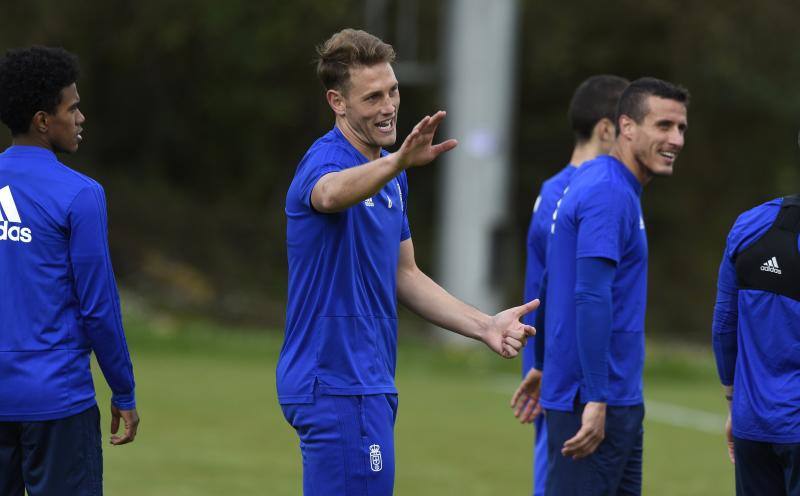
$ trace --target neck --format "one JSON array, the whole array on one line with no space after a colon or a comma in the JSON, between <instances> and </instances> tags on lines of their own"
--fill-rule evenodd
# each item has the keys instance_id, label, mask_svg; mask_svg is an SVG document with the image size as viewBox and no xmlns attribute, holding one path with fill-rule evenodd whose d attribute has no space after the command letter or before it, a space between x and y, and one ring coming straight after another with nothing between
<instances>
[{"instance_id":1,"label":"neck","mask_svg":"<svg viewBox=\"0 0 800 496\"><path fill-rule=\"evenodd\" d=\"M28 133L15 136L12 139L12 145L17 146L34 146L44 148L48 150L53 151L53 149L49 142L41 135L32 135Z\"/></svg>"},{"instance_id":2,"label":"neck","mask_svg":"<svg viewBox=\"0 0 800 496\"><path fill-rule=\"evenodd\" d=\"M573 166L578 167L583 163L605 153L605 151L597 141L598 140L590 140L575 145L570 161Z\"/></svg>"},{"instance_id":3,"label":"neck","mask_svg":"<svg viewBox=\"0 0 800 496\"><path fill-rule=\"evenodd\" d=\"M370 161L377 160L380 156L380 147L368 144L363 141L347 122L344 118L337 115L335 125L342 133L349 143Z\"/></svg>"},{"instance_id":4,"label":"neck","mask_svg":"<svg viewBox=\"0 0 800 496\"><path fill-rule=\"evenodd\" d=\"M619 139L614 145L610 153L610 155L620 161L636 178L641 185L644 186L652 179L652 175L643 167L640 164L629 147L621 146Z\"/></svg>"}]
</instances>

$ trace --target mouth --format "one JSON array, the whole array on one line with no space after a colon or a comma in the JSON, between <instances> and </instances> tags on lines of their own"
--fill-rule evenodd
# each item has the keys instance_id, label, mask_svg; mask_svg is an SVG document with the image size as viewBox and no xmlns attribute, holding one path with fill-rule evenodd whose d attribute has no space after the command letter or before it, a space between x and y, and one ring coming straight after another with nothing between
<instances>
[{"instance_id":1,"label":"mouth","mask_svg":"<svg viewBox=\"0 0 800 496\"><path fill-rule=\"evenodd\" d=\"M386 134L392 133L395 129L396 119L396 115L390 118L382 121L377 122L375 125L380 132Z\"/></svg>"},{"instance_id":2,"label":"mouth","mask_svg":"<svg viewBox=\"0 0 800 496\"><path fill-rule=\"evenodd\" d=\"M83 130L81 128L76 135L76 139L79 143L83 140L82 135Z\"/></svg>"},{"instance_id":3,"label":"mouth","mask_svg":"<svg viewBox=\"0 0 800 496\"><path fill-rule=\"evenodd\" d=\"M662 157L666 159L669 164L673 163L677 157L678 153L675 151L662 151L658 154Z\"/></svg>"}]
</instances>

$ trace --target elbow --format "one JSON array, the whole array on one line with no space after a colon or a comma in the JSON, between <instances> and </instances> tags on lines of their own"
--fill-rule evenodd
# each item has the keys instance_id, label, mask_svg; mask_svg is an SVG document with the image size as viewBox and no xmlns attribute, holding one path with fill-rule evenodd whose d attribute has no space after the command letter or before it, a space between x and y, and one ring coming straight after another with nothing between
<instances>
[{"instance_id":1,"label":"elbow","mask_svg":"<svg viewBox=\"0 0 800 496\"><path fill-rule=\"evenodd\" d=\"M594 305L603 304L611 300L611 296L610 291L605 292L601 291L588 290L584 289L580 289L575 291L575 301L576 305Z\"/></svg>"},{"instance_id":2,"label":"elbow","mask_svg":"<svg viewBox=\"0 0 800 496\"><path fill-rule=\"evenodd\" d=\"M325 188L317 194L314 194L312 198L313 208L322 213L333 213L339 211L340 209L338 200L335 195L326 189Z\"/></svg>"}]
</instances>

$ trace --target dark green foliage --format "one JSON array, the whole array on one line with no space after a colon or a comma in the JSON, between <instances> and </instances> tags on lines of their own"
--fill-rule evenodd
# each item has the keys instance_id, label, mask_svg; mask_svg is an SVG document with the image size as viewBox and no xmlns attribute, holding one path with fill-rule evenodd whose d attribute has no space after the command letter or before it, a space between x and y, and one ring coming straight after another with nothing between
<instances>
[{"instance_id":1,"label":"dark green foliage","mask_svg":"<svg viewBox=\"0 0 800 496\"><path fill-rule=\"evenodd\" d=\"M123 283L165 303L242 319L281 323L285 290L284 195L297 162L313 140L332 126L333 121L313 69L314 46L342 27L364 28L364 0L314 1L154 1L90 0L67 5L53 0L29 0L2 11L0 48L37 44L60 45L80 56L82 73L79 88L87 120L81 152L64 160L101 181L108 191L111 214L111 239L116 268ZM518 54L517 117L512 210L508 213L517 251L503 256L517 261L517 275L506 282L509 304L520 299L524 232L539 183L566 163L573 141L565 113L574 87L591 74L612 73L633 79L646 74L680 83L693 93L686 147L677 162L675 178L654 180L643 194L650 243L649 329L705 338L710 321L717 267L728 228L741 211L770 198L800 189L796 136L800 121L800 55L794 23L800 16L800 4L778 0L739 3L642 0L600 3L587 1L553 2L522 1ZM435 274L436 192L439 177L436 165L411 171L411 219L419 264ZM442 106L442 85L402 86L403 103L399 126L401 138L421 116ZM429 63L439 59L446 2L421 2L419 56ZM385 40L398 43L391 28ZM397 11L396 2L389 2L391 16Z\"/></svg>"}]
</instances>

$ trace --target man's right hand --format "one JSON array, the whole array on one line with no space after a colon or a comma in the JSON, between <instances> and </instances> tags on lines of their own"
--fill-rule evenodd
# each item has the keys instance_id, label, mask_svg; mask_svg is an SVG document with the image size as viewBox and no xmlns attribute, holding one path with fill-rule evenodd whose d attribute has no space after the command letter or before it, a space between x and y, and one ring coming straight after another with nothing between
<instances>
[{"instance_id":1,"label":"man's right hand","mask_svg":"<svg viewBox=\"0 0 800 496\"><path fill-rule=\"evenodd\" d=\"M541 387L542 372L532 367L515 392L512 397L510 406L514 409L514 415L522 423L530 423L541 413L542 409L539 402Z\"/></svg>"},{"instance_id":2,"label":"man's right hand","mask_svg":"<svg viewBox=\"0 0 800 496\"><path fill-rule=\"evenodd\" d=\"M111 406L111 413L112 417L110 430L112 434L111 441L111 445L123 445L134 441L137 433L139 421L139 417L135 408L130 410L121 410L113 404ZM119 430L121 419L124 423L124 433L120 436L116 435Z\"/></svg>"},{"instance_id":3,"label":"man's right hand","mask_svg":"<svg viewBox=\"0 0 800 496\"><path fill-rule=\"evenodd\" d=\"M606 408L606 403L594 402L588 402L585 406L582 416L582 424L580 429L575 436L565 442L561 452L563 456L571 457L575 460L589 456L594 452L604 439L605 430Z\"/></svg>"},{"instance_id":4,"label":"man's right hand","mask_svg":"<svg viewBox=\"0 0 800 496\"><path fill-rule=\"evenodd\" d=\"M412 131L405 139L399 150L395 153L400 169L405 169L410 167L426 165L443 153L453 149L457 146L458 142L454 139L450 139L435 145L432 143L434 135L439 125L447 114L443 111L438 111L432 116L426 116L416 125Z\"/></svg>"}]
</instances>

